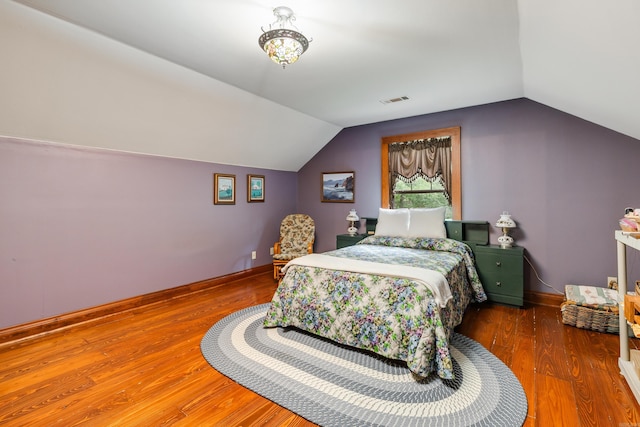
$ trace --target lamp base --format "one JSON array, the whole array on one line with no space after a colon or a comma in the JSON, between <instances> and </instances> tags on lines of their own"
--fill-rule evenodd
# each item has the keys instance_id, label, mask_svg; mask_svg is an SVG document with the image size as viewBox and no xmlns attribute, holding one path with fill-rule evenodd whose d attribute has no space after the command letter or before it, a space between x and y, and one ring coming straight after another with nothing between
<instances>
[{"instance_id":1,"label":"lamp base","mask_svg":"<svg viewBox=\"0 0 640 427\"><path fill-rule=\"evenodd\" d=\"M506 233L504 234L498 238L498 242L503 249L510 248L512 247L514 242L513 238L508 235Z\"/></svg>"},{"instance_id":2,"label":"lamp base","mask_svg":"<svg viewBox=\"0 0 640 427\"><path fill-rule=\"evenodd\" d=\"M356 227L352 226L350 227L349 227L347 231L350 236L355 236L357 233L358 229Z\"/></svg>"}]
</instances>

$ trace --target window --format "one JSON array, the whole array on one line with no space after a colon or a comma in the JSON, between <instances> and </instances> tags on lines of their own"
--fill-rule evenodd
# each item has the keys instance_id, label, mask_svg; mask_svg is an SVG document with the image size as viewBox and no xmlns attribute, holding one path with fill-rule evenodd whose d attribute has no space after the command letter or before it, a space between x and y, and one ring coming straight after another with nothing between
<instances>
[{"instance_id":1,"label":"window","mask_svg":"<svg viewBox=\"0 0 640 427\"><path fill-rule=\"evenodd\" d=\"M452 218L452 208L445 194L445 188L441 179L437 178L432 181L426 179L421 176L408 183L401 179L397 178L395 179L391 203L389 204L394 208L413 208L420 207L433 208L443 206L447 208L445 218Z\"/></svg>"},{"instance_id":2,"label":"window","mask_svg":"<svg viewBox=\"0 0 640 427\"><path fill-rule=\"evenodd\" d=\"M386 137L382 138L382 207L388 208L411 207L428 207L447 206L447 218L461 219L460 140L460 127L454 127L409 134ZM399 151L403 152L402 159L398 160Z\"/></svg>"}]
</instances>

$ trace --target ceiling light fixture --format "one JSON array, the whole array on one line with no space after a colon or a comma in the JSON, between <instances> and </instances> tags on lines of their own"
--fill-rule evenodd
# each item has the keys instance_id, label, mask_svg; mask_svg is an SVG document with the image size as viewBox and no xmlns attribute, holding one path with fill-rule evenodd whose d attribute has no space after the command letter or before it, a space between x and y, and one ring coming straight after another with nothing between
<instances>
[{"instance_id":1,"label":"ceiling light fixture","mask_svg":"<svg viewBox=\"0 0 640 427\"><path fill-rule=\"evenodd\" d=\"M296 19L293 12L289 7L281 6L274 9L273 12L277 19L275 22L269 25L269 30L265 31L262 27L263 34L259 38L259 45L269 56L274 63L281 64L284 69L287 65L296 62L301 55L307 50L310 41L304 35L297 31L297 27L292 23Z\"/></svg>"}]
</instances>

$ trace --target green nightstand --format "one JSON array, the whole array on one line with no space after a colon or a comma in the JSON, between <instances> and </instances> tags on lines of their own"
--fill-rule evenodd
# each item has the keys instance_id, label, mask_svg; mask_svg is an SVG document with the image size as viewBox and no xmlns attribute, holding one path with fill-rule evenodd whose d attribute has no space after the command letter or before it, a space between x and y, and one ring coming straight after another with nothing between
<instances>
[{"instance_id":1,"label":"green nightstand","mask_svg":"<svg viewBox=\"0 0 640 427\"><path fill-rule=\"evenodd\" d=\"M337 235L336 240L336 245L337 249L353 245L368 236L365 234L358 234L354 235L344 234L340 234L342 235Z\"/></svg>"},{"instance_id":2,"label":"green nightstand","mask_svg":"<svg viewBox=\"0 0 640 427\"><path fill-rule=\"evenodd\" d=\"M520 247L505 248L504 249L497 245L486 245L488 246L476 245L474 249L477 270L489 300L496 302L519 306L523 307L524 269L524 248Z\"/></svg>"}]
</instances>

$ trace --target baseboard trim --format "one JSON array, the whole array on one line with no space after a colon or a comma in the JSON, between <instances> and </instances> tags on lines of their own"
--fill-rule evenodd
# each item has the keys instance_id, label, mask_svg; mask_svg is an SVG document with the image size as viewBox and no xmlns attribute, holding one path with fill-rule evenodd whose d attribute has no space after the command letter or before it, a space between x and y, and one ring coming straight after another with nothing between
<instances>
[{"instance_id":1,"label":"baseboard trim","mask_svg":"<svg viewBox=\"0 0 640 427\"><path fill-rule=\"evenodd\" d=\"M142 295L64 314L17 325L0 330L0 344L11 342L50 333L54 331L83 323L109 319L133 309L200 291L245 278L271 271L273 267L269 264L231 274ZM562 295L531 291L524 291L524 301L528 304L559 307L565 299Z\"/></svg>"},{"instance_id":2,"label":"baseboard trim","mask_svg":"<svg viewBox=\"0 0 640 427\"><path fill-rule=\"evenodd\" d=\"M272 271L272 265L270 264L230 274L168 289L141 295L93 307L21 324L0 330L0 344L11 342L50 333L57 330L91 321L95 322L101 319L108 319L136 308L166 300L187 295L192 293L211 288L237 280Z\"/></svg>"},{"instance_id":3,"label":"baseboard trim","mask_svg":"<svg viewBox=\"0 0 640 427\"><path fill-rule=\"evenodd\" d=\"M524 298L525 302L536 305L556 307L560 307L560 306L564 300L564 296L559 294L555 294L533 291L524 291Z\"/></svg>"}]
</instances>

